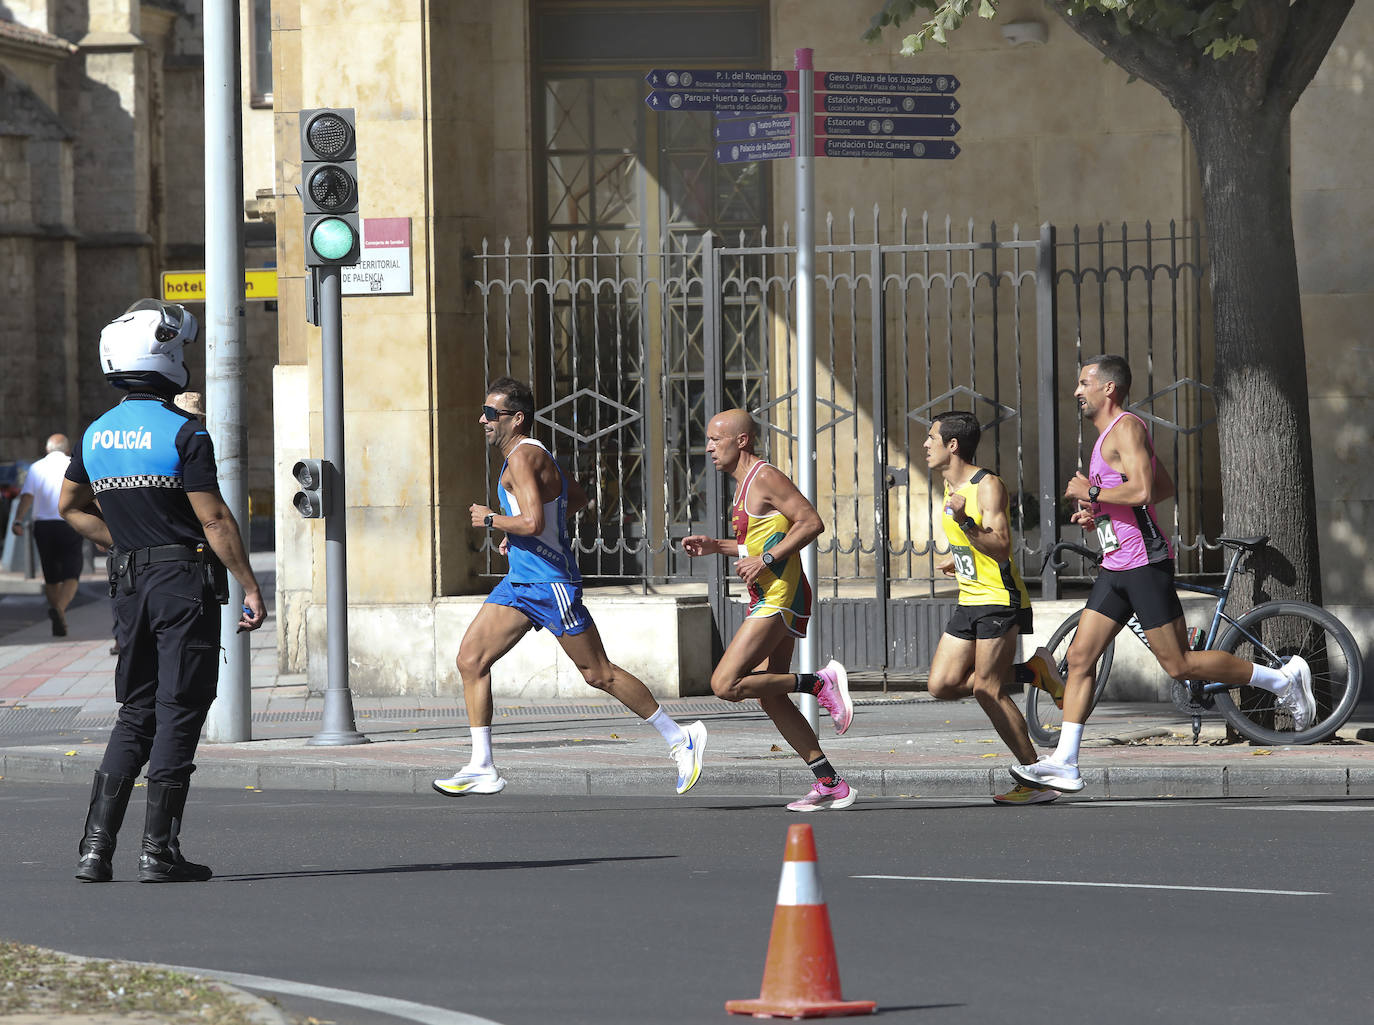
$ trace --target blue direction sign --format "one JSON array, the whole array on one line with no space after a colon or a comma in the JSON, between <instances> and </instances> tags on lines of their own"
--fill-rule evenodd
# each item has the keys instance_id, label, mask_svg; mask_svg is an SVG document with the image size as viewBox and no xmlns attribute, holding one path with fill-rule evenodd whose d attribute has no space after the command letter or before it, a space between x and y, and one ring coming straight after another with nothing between
<instances>
[{"instance_id":1,"label":"blue direction sign","mask_svg":"<svg viewBox=\"0 0 1374 1025\"><path fill-rule=\"evenodd\" d=\"M960 151L956 141L943 139L925 140L909 140L885 138L817 138L816 143L816 156L832 157L919 159L953 159Z\"/></svg>"},{"instance_id":2,"label":"blue direction sign","mask_svg":"<svg viewBox=\"0 0 1374 1025\"><path fill-rule=\"evenodd\" d=\"M778 113L796 110L797 95L780 92L760 92L730 89L709 89L705 90L652 90L646 98L647 105L658 111L696 110L701 111L737 111L743 113Z\"/></svg>"},{"instance_id":3,"label":"blue direction sign","mask_svg":"<svg viewBox=\"0 0 1374 1025\"><path fill-rule=\"evenodd\" d=\"M732 163L785 158L795 156L793 140L789 138L750 141L741 141L728 143L716 146L714 151L716 160L720 163Z\"/></svg>"},{"instance_id":4,"label":"blue direction sign","mask_svg":"<svg viewBox=\"0 0 1374 1025\"><path fill-rule=\"evenodd\" d=\"M794 119L790 116L777 117L748 120L722 121L718 122L714 130L715 139L719 141L731 141L773 138L791 136Z\"/></svg>"},{"instance_id":5,"label":"blue direction sign","mask_svg":"<svg viewBox=\"0 0 1374 1025\"><path fill-rule=\"evenodd\" d=\"M681 70L653 69L644 78L652 89L701 89L722 87L773 90L797 88L797 73L777 70L739 70L727 69Z\"/></svg>"},{"instance_id":6,"label":"blue direction sign","mask_svg":"<svg viewBox=\"0 0 1374 1025\"><path fill-rule=\"evenodd\" d=\"M816 111L828 113L925 115L953 115L959 108L958 100L951 96L932 95L819 93L816 97Z\"/></svg>"},{"instance_id":7,"label":"blue direction sign","mask_svg":"<svg viewBox=\"0 0 1374 1025\"><path fill-rule=\"evenodd\" d=\"M816 75L816 88L825 91L892 93L928 93L953 94L961 83L953 75L895 73L841 72L823 72Z\"/></svg>"},{"instance_id":8,"label":"blue direction sign","mask_svg":"<svg viewBox=\"0 0 1374 1025\"><path fill-rule=\"evenodd\" d=\"M923 136L946 137L955 135L961 126L955 119L947 117L895 117L817 116L815 120L815 133L819 136Z\"/></svg>"}]
</instances>

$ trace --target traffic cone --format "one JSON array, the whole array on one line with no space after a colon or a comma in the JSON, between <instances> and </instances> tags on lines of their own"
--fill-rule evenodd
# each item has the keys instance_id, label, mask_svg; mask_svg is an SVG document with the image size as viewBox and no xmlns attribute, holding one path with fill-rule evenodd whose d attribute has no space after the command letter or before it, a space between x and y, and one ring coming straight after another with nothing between
<instances>
[{"instance_id":1,"label":"traffic cone","mask_svg":"<svg viewBox=\"0 0 1374 1025\"><path fill-rule=\"evenodd\" d=\"M843 1001L828 912L822 893L813 834L810 824L790 825L760 996L756 999L726 1001L725 1008L729 1013L768 1017L809 1018L875 1013L875 1001Z\"/></svg>"}]
</instances>

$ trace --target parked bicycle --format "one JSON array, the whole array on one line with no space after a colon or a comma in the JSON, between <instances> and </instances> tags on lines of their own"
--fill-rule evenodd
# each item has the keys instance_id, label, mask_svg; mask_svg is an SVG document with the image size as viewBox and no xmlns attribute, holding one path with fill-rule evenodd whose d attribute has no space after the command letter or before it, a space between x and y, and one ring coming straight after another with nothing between
<instances>
[{"instance_id":1,"label":"parked bicycle","mask_svg":"<svg viewBox=\"0 0 1374 1025\"><path fill-rule=\"evenodd\" d=\"M1354 637L1338 618L1319 606L1296 600L1268 600L1235 619L1225 611L1234 581L1243 559L1266 548L1268 537L1218 538L1232 553L1220 588L1176 580L1178 590L1209 595L1217 599L1208 629L1189 632L1196 650L1221 650L1253 663L1278 668L1292 655L1301 655L1311 667L1316 714L1307 729L1295 732L1290 714L1277 708L1274 695L1258 688L1205 681L1174 681L1171 688L1175 706L1192 717L1193 744L1198 742L1203 714L1214 708L1239 735L1262 745L1311 744L1328 739L1349 719L1358 701L1362 679L1362 657ZM1056 746L1063 715L1046 692L1027 687L1024 713L1032 740L1042 746ZM1083 610L1066 617L1046 642L1062 677L1067 677L1067 653ZM1093 695L1094 709L1106 690L1115 652L1115 641L1108 644L1097 664ZM1055 545L1048 556L1056 570L1065 568L1059 553L1071 550L1100 567L1101 553L1065 540ZM1148 649L1148 640L1134 615L1126 624Z\"/></svg>"}]
</instances>

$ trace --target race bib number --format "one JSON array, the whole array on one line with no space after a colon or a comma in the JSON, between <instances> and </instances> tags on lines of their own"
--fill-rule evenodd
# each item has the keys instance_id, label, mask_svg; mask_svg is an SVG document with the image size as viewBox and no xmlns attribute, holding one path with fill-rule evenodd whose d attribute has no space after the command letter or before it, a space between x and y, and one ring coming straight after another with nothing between
<instances>
[{"instance_id":1,"label":"race bib number","mask_svg":"<svg viewBox=\"0 0 1374 1025\"><path fill-rule=\"evenodd\" d=\"M1104 555L1117 551L1121 548L1121 543L1116 534L1110 516L1102 515L1094 520L1100 547Z\"/></svg>"},{"instance_id":2,"label":"race bib number","mask_svg":"<svg viewBox=\"0 0 1374 1025\"><path fill-rule=\"evenodd\" d=\"M976 571L973 550L967 546L951 546L951 554L955 561L955 568L956 576L970 580L976 580Z\"/></svg>"}]
</instances>

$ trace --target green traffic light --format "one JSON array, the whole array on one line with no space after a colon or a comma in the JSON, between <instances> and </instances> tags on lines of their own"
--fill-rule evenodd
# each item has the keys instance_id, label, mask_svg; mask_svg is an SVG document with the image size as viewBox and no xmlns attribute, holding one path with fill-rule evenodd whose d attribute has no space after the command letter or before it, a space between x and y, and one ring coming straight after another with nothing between
<instances>
[{"instance_id":1,"label":"green traffic light","mask_svg":"<svg viewBox=\"0 0 1374 1025\"><path fill-rule=\"evenodd\" d=\"M353 230L347 222L338 218L327 218L318 222L314 227L311 234L311 247L319 257L329 260L338 260L347 256L353 250L355 239Z\"/></svg>"}]
</instances>

